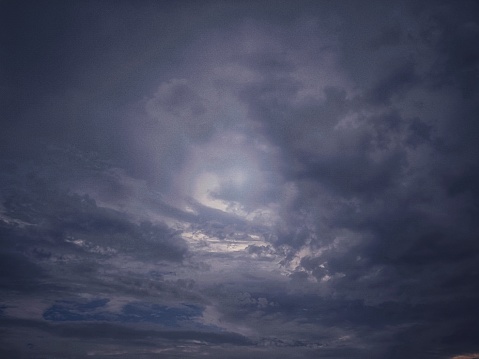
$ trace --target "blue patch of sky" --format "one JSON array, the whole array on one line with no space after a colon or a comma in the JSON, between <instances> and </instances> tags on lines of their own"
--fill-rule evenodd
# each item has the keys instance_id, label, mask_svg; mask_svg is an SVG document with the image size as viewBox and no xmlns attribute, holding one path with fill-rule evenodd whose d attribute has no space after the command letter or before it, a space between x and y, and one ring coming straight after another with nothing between
<instances>
[{"instance_id":1,"label":"blue patch of sky","mask_svg":"<svg viewBox=\"0 0 479 359\"><path fill-rule=\"evenodd\" d=\"M94 320L108 320L108 312L100 310L109 302L109 299L94 299L94 300L83 302L84 301L64 300L58 300L49 308L43 313L43 318L52 321L71 321Z\"/></svg>"},{"instance_id":2,"label":"blue patch of sky","mask_svg":"<svg viewBox=\"0 0 479 359\"><path fill-rule=\"evenodd\" d=\"M105 307L110 299L95 299L90 301L58 300L43 313L43 319L51 321L108 321L132 323L145 322L158 324L163 326L179 328L185 326L191 326L197 318L201 317L203 309L195 305L185 304L175 307L166 306L152 303L134 302L126 304L120 312L109 312ZM197 322L195 327L206 327Z\"/></svg>"}]
</instances>

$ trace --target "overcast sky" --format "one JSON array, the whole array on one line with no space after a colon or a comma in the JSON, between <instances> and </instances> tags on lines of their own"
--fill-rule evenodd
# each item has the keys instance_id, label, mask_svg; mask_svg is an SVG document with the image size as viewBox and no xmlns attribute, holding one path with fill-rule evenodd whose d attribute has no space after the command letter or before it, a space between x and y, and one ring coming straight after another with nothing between
<instances>
[{"instance_id":1,"label":"overcast sky","mask_svg":"<svg viewBox=\"0 0 479 359\"><path fill-rule=\"evenodd\" d=\"M7 358L359 358L470 359L479 357L479 1L466 1L62 1L1 1L0 14L0 356Z\"/></svg>"}]
</instances>

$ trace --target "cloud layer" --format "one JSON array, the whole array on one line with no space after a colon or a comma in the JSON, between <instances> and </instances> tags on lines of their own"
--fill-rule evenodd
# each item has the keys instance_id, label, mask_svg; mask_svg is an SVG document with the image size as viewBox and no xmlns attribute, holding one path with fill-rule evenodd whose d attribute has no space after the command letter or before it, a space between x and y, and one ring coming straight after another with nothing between
<instances>
[{"instance_id":1,"label":"cloud layer","mask_svg":"<svg viewBox=\"0 0 479 359\"><path fill-rule=\"evenodd\" d=\"M302 1L108 2L2 2L1 70L0 245L0 353L7 357L68 357L267 358L473 358L478 350L479 241L478 139L479 7L474 0L380 3Z\"/></svg>"}]
</instances>

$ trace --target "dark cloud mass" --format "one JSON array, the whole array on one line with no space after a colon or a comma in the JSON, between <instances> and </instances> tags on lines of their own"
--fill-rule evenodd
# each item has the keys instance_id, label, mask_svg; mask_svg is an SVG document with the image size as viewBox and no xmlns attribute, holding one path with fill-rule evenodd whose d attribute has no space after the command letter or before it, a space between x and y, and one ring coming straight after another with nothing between
<instances>
[{"instance_id":1,"label":"dark cloud mass","mask_svg":"<svg viewBox=\"0 0 479 359\"><path fill-rule=\"evenodd\" d=\"M0 6L0 331L0 356L7 358L374 358L415 358L470 359L479 356L479 123L479 3L475 1L212 1L44 1L1 1Z\"/></svg>"}]
</instances>

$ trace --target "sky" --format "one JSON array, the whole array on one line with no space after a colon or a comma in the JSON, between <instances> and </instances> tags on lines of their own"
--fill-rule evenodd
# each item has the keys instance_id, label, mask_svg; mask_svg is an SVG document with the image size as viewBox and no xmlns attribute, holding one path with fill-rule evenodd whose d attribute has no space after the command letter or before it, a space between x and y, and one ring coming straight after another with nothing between
<instances>
[{"instance_id":1,"label":"sky","mask_svg":"<svg viewBox=\"0 0 479 359\"><path fill-rule=\"evenodd\" d=\"M7 1L0 1L0 356L7 358L212 358L358 358L471 359L479 357L479 3L475 1L308 1L304 0L132 1Z\"/></svg>"}]
</instances>

